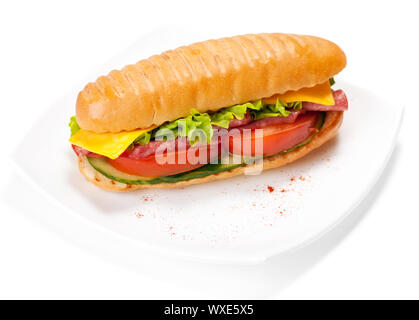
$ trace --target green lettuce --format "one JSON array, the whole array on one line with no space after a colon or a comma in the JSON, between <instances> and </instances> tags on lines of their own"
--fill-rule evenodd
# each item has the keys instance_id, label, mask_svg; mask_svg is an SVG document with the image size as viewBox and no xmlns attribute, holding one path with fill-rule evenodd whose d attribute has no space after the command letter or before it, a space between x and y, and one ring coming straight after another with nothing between
<instances>
[{"instance_id":1,"label":"green lettuce","mask_svg":"<svg viewBox=\"0 0 419 320\"><path fill-rule=\"evenodd\" d=\"M137 144L144 145L150 144L149 143L151 139L151 133L149 132L144 132L135 140L134 140L133 144Z\"/></svg>"},{"instance_id":2,"label":"green lettuce","mask_svg":"<svg viewBox=\"0 0 419 320\"><path fill-rule=\"evenodd\" d=\"M243 120L248 109L257 111L262 109L263 105L261 100L257 100L259 101L244 103L246 104L241 104L225 108L215 113L211 114L211 121L212 125L216 125L223 128L228 129L231 120L235 118L239 120Z\"/></svg>"},{"instance_id":3,"label":"green lettuce","mask_svg":"<svg viewBox=\"0 0 419 320\"><path fill-rule=\"evenodd\" d=\"M289 108L295 110L301 110L302 108L302 102L300 101L296 102L292 102L287 104L287 108Z\"/></svg>"},{"instance_id":4,"label":"green lettuce","mask_svg":"<svg viewBox=\"0 0 419 320\"><path fill-rule=\"evenodd\" d=\"M69 126L71 131L71 136L72 136L77 133L80 129L79 125L78 124L75 116L74 116L70 118Z\"/></svg>"},{"instance_id":5,"label":"green lettuce","mask_svg":"<svg viewBox=\"0 0 419 320\"><path fill-rule=\"evenodd\" d=\"M278 117L276 116L288 117L290 113L291 112L286 109L287 105L287 104L283 103L280 99L277 99L275 105L270 104L266 105L264 105L262 109L256 111L252 111L252 113L253 119L257 120L262 119L268 117Z\"/></svg>"},{"instance_id":6,"label":"green lettuce","mask_svg":"<svg viewBox=\"0 0 419 320\"><path fill-rule=\"evenodd\" d=\"M153 130L152 135L156 140L162 140L166 138L174 139L178 137L187 137L191 145L195 144L199 141L202 143L210 143L213 133L211 119L210 115L207 113L200 113L195 109L191 109L189 116L164 124L157 128Z\"/></svg>"}]
</instances>

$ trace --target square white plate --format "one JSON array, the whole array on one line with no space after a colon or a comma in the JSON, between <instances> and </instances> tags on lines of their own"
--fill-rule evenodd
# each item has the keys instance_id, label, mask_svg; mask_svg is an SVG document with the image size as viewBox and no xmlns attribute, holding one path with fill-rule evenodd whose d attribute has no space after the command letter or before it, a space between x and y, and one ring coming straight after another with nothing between
<instances>
[{"instance_id":1,"label":"square white plate","mask_svg":"<svg viewBox=\"0 0 419 320\"><path fill-rule=\"evenodd\" d=\"M349 98L349 111L345 113L344 123L337 137L299 161L285 167L268 171L259 176L244 176L182 189L142 191L123 194L106 192L95 187L86 181L78 171L76 158L68 142L69 134L68 122L74 111L77 88L48 109L27 134L24 141L13 155L14 162L25 177L30 179L50 199L59 203L68 210L58 214L69 214L76 219L85 219L93 228L106 229L117 238L121 237L142 249L208 262L241 264L260 263L273 256L308 243L328 231L348 214L366 195L377 180L392 152L402 116L403 110L382 100L372 92L368 92L338 79L335 88L344 88ZM126 52L95 71L89 81L109 71L166 49L205 38L189 32L161 30L143 38Z\"/></svg>"}]
</instances>

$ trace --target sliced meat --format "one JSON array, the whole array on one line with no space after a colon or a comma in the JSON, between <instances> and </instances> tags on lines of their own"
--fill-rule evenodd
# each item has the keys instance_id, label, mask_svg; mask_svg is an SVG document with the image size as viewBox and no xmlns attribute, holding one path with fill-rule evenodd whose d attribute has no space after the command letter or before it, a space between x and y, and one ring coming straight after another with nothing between
<instances>
[{"instance_id":1,"label":"sliced meat","mask_svg":"<svg viewBox=\"0 0 419 320\"><path fill-rule=\"evenodd\" d=\"M297 110L299 111L291 111L288 117L280 117L282 116L274 117L269 117L254 121L246 125L241 126L236 128L239 129L256 129L261 128L272 125L280 124L284 124L291 123L295 122L299 115L304 113L306 111L302 110Z\"/></svg>"},{"instance_id":2,"label":"sliced meat","mask_svg":"<svg viewBox=\"0 0 419 320\"><path fill-rule=\"evenodd\" d=\"M230 121L229 128L233 128L245 125L251 122L252 122L252 118L249 112L247 112L242 120L241 120L234 118Z\"/></svg>"},{"instance_id":3,"label":"sliced meat","mask_svg":"<svg viewBox=\"0 0 419 320\"><path fill-rule=\"evenodd\" d=\"M159 141L153 140L147 145L135 145L134 148L127 150L121 154L120 158L138 159L145 158L151 156L156 153L159 147L163 148L170 152L181 149L181 150L185 149L189 150L191 148L195 149L212 147L216 147L219 143L219 138L216 136L214 136L210 145L202 144L199 142L191 146L187 138L185 137L178 137L177 139L168 141Z\"/></svg>"},{"instance_id":4,"label":"sliced meat","mask_svg":"<svg viewBox=\"0 0 419 320\"><path fill-rule=\"evenodd\" d=\"M242 126L252 122L252 118L250 112L247 112L242 120L241 120L234 118L230 121L228 130L229 129ZM216 125L213 125L214 130L215 129L222 130L225 129L221 127Z\"/></svg>"},{"instance_id":5,"label":"sliced meat","mask_svg":"<svg viewBox=\"0 0 419 320\"><path fill-rule=\"evenodd\" d=\"M310 102L303 102L303 109L309 111L343 111L348 110L348 101L346 95L343 90L336 90L338 91L333 91L333 95L335 102L335 104L330 106L318 104Z\"/></svg>"},{"instance_id":6,"label":"sliced meat","mask_svg":"<svg viewBox=\"0 0 419 320\"><path fill-rule=\"evenodd\" d=\"M72 147L77 156L80 157L86 156L93 157L104 157L104 156L91 152L81 147L74 145L72 145Z\"/></svg>"},{"instance_id":7,"label":"sliced meat","mask_svg":"<svg viewBox=\"0 0 419 320\"><path fill-rule=\"evenodd\" d=\"M155 153L156 151L162 144L167 143L172 143L175 141L169 141L169 142L153 140L146 145L138 145L140 144L135 145L133 149L128 149L122 153L120 157L122 157L134 159L143 158L151 155Z\"/></svg>"}]
</instances>

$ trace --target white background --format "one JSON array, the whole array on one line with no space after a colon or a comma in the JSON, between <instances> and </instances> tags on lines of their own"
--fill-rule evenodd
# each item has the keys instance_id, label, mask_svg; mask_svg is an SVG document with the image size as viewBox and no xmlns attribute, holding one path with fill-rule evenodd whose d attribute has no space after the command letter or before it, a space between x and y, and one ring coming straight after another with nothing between
<instances>
[{"instance_id":1,"label":"white background","mask_svg":"<svg viewBox=\"0 0 419 320\"><path fill-rule=\"evenodd\" d=\"M18 1L0 2L0 71L1 115L0 130L2 178L0 184L0 298L234 298L259 297L284 299L297 298L419 298L419 208L417 195L419 179L418 126L419 106L416 98L419 48L417 14L419 10L415 1L214 1L196 1ZM38 115L73 86L78 85L90 70L126 48L140 36L161 26L186 23L197 28L210 25L238 30L242 33L268 31L314 34L328 38L338 43L348 55L348 68L339 76L356 82L361 88L382 88L382 96L406 108L398 143L388 166L373 191L344 223L315 244L289 257L288 261L252 269L219 267L220 278L214 278L214 286L200 285L199 281L172 279L171 275L145 272L107 258L70 241L65 235L56 232L37 217L39 212L47 210L59 215L55 208L13 171L7 158ZM174 269L189 268L185 263L147 257L145 264L172 264ZM228 283L228 272L244 275L241 282ZM242 294L230 294L228 286L236 286ZM45 161L53 161L45 154Z\"/></svg>"}]
</instances>

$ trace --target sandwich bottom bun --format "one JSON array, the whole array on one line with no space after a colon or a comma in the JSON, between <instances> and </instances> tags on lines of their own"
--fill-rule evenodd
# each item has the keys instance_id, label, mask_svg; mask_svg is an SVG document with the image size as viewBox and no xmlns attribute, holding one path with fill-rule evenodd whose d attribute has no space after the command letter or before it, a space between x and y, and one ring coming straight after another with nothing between
<instances>
[{"instance_id":1,"label":"sandwich bottom bun","mask_svg":"<svg viewBox=\"0 0 419 320\"><path fill-rule=\"evenodd\" d=\"M105 190L117 192L123 192L132 191L140 189L161 188L181 188L200 183L204 183L228 178L251 172L253 168L260 171L259 165L255 164L245 165L231 170L210 175L205 177L172 183L165 183L150 185L135 185L122 183L109 179L93 168L88 161L86 157L78 157L79 169L86 179L95 185ZM343 120L343 112L339 111L326 112L325 122L319 132L308 144L288 153L270 156L263 159L263 170L271 169L283 166L289 163L293 162L319 147L335 136Z\"/></svg>"}]
</instances>

